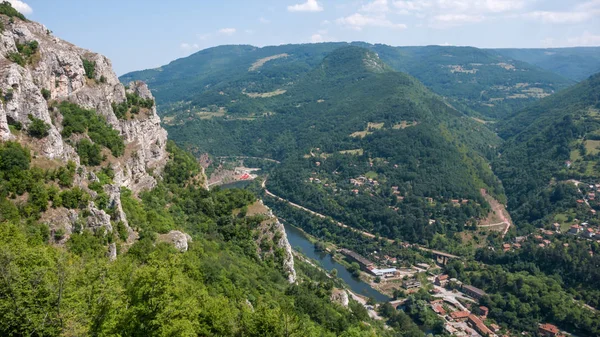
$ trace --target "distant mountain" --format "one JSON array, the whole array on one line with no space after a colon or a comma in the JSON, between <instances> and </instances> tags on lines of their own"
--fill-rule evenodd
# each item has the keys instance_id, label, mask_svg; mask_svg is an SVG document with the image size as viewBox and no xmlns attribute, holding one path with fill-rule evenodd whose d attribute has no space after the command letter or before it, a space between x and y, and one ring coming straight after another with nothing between
<instances>
[{"instance_id":1,"label":"distant mountain","mask_svg":"<svg viewBox=\"0 0 600 337\"><path fill-rule=\"evenodd\" d=\"M234 113L227 112L224 117L207 117L220 113L216 110L178 114L172 119L168 128L173 139L199 155L206 152L216 155L242 155L273 158L283 162L269 177L268 186L270 190L284 197L357 227L375 231L385 236L416 241L428 240L435 232L462 231L464 223L487 214L487 205L480 194L479 188L485 188L502 198L502 189L490 170L486 159L494 156L499 140L487 127L458 111L409 75L394 71L372 51L358 47L343 47L332 52L310 71L280 91L253 93L245 90L245 99L269 112L262 115L249 115L238 110ZM462 207L448 207L452 199L471 200ZM437 221L435 226L430 226L431 218Z\"/></svg>"},{"instance_id":2,"label":"distant mountain","mask_svg":"<svg viewBox=\"0 0 600 337\"><path fill-rule=\"evenodd\" d=\"M260 106L246 106L250 101L244 97L243 88L250 92L284 90L322 61L323 57L328 53L342 46L355 45L377 52L382 60L398 71L405 72L417 78L435 92L445 97L453 104L472 115L488 118L497 118L518 110L535 100L549 95L574 83L561 76L523 62L513 60L495 52L469 47L428 46L424 47L394 47L357 42L351 43L333 43L289 45L259 48L248 46L223 46L207 49L159 68L130 73L121 77L121 81L142 80L148 82L164 115L189 110L197 110L213 104L227 107L230 112L245 109L261 114Z\"/></svg>"},{"instance_id":3,"label":"distant mountain","mask_svg":"<svg viewBox=\"0 0 600 337\"><path fill-rule=\"evenodd\" d=\"M574 47L572 48L525 49L495 49L494 51L507 57L529 63L558 74L564 77L577 81L581 81L594 74L600 72L600 47Z\"/></svg>"},{"instance_id":4,"label":"distant mountain","mask_svg":"<svg viewBox=\"0 0 600 337\"><path fill-rule=\"evenodd\" d=\"M575 86L550 97L541 100L532 106L517 113L498 125L498 133L507 140L501 149L501 157L495 161L494 169L505 186L513 219L523 223L531 223L548 226L552 221L565 222L569 219L587 220L592 217L591 208L600 212L600 205L594 199L583 203L576 201L585 199L582 193L589 189L589 184L600 183L600 74L597 74ZM571 184L560 183L572 179L583 182L578 190Z\"/></svg>"}]
</instances>

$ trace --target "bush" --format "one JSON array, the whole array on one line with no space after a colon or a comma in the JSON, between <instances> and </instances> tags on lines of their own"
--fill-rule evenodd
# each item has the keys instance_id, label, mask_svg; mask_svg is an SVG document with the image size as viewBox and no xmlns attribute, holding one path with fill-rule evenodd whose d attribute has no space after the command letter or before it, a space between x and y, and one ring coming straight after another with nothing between
<instances>
[{"instance_id":1,"label":"bush","mask_svg":"<svg viewBox=\"0 0 600 337\"><path fill-rule=\"evenodd\" d=\"M30 153L28 149L24 148L18 143L9 141L0 145L0 171L9 172L13 170L17 170L24 171L29 169L31 158Z\"/></svg>"},{"instance_id":2,"label":"bush","mask_svg":"<svg viewBox=\"0 0 600 337\"><path fill-rule=\"evenodd\" d=\"M26 20L25 16L18 11L12 7L11 3L7 1L3 1L0 5L0 14L1 14L5 15L11 18L16 17L22 20L26 21Z\"/></svg>"},{"instance_id":3,"label":"bush","mask_svg":"<svg viewBox=\"0 0 600 337\"><path fill-rule=\"evenodd\" d=\"M28 127L28 134L33 137L38 138L43 138L48 136L49 135L50 125L49 125L42 120L29 115L29 120L30 118L31 122Z\"/></svg>"},{"instance_id":4,"label":"bush","mask_svg":"<svg viewBox=\"0 0 600 337\"><path fill-rule=\"evenodd\" d=\"M111 150L112 154L117 157L123 154L125 148L125 144L118 131L114 130L106 121L103 117L99 115L93 110L84 109L75 104L67 102L62 102L58 108L63 116L63 127L62 136L66 138L70 137L73 133L82 134L88 134L89 138L96 144L106 147Z\"/></svg>"},{"instance_id":5,"label":"bush","mask_svg":"<svg viewBox=\"0 0 600 337\"><path fill-rule=\"evenodd\" d=\"M82 60L85 72L87 78L92 79L96 78L95 77L95 70L96 62L85 59L82 58Z\"/></svg>"},{"instance_id":6,"label":"bush","mask_svg":"<svg viewBox=\"0 0 600 337\"><path fill-rule=\"evenodd\" d=\"M79 187L76 187L70 190L66 190L60 193L60 198L62 202L61 204L66 208L72 209L76 209L78 208L82 209L88 206L90 198L89 194L88 194Z\"/></svg>"},{"instance_id":7,"label":"bush","mask_svg":"<svg viewBox=\"0 0 600 337\"><path fill-rule=\"evenodd\" d=\"M77 142L76 150L80 158L81 164L88 166L95 166L100 165L105 158L102 154L102 150L100 146L91 142L87 139L82 139L78 144Z\"/></svg>"},{"instance_id":8,"label":"bush","mask_svg":"<svg viewBox=\"0 0 600 337\"><path fill-rule=\"evenodd\" d=\"M49 100L51 98L51 94L50 90L43 88L41 89L41 93L44 98L44 99Z\"/></svg>"}]
</instances>

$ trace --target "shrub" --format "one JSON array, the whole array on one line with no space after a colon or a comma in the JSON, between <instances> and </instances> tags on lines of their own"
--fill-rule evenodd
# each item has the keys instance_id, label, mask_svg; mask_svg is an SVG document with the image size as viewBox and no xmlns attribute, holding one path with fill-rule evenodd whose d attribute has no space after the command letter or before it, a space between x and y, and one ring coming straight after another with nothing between
<instances>
[{"instance_id":1,"label":"shrub","mask_svg":"<svg viewBox=\"0 0 600 337\"><path fill-rule=\"evenodd\" d=\"M83 139L76 145L76 150L79 156L80 156L81 164L89 166L95 166L100 165L103 160L105 159L101 152L103 151L100 146L91 142L87 139Z\"/></svg>"},{"instance_id":2,"label":"shrub","mask_svg":"<svg viewBox=\"0 0 600 337\"><path fill-rule=\"evenodd\" d=\"M29 169L31 158L29 150L23 147L19 143L10 141L0 144L0 171L8 172L13 170L17 170L24 171Z\"/></svg>"},{"instance_id":3,"label":"shrub","mask_svg":"<svg viewBox=\"0 0 600 337\"><path fill-rule=\"evenodd\" d=\"M76 187L70 190L66 190L60 193L60 198L62 202L62 206L71 209L75 209L79 208L82 209L88 206L90 198L89 194L88 194L79 187Z\"/></svg>"},{"instance_id":4,"label":"shrub","mask_svg":"<svg viewBox=\"0 0 600 337\"><path fill-rule=\"evenodd\" d=\"M11 18L16 17L22 20L26 21L26 20L25 16L18 11L12 7L11 3L7 1L3 1L0 5L0 14L3 14Z\"/></svg>"},{"instance_id":5,"label":"shrub","mask_svg":"<svg viewBox=\"0 0 600 337\"><path fill-rule=\"evenodd\" d=\"M82 58L82 60L85 72L87 78L92 79L96 78L95 77L95 70L96 62L85 59Z\"/></svg>"},{"instance_id":6,"label":"shrub","mask_svg":"<svg viewBox=\"0 0 600 337\"><path fill-rule=\"evenodd\" d=\"M30 118L31 122L28 127L28 134L33 137L38 138L43 138L48 136L49 135L50 125L49 125L42 120L29 115L29 120Z\"/></svg>"},{"instance_id":7,"label":"shrub","mask_svg":"<svg viewBox=\"0 0 600 337\"><path fill-rule=\"evenodd\" d=\"M51 98L51 94L50 90L43 88L41 89L41 93L44 98L44 99L49 100Z\"/></svg>"}]
</instances>

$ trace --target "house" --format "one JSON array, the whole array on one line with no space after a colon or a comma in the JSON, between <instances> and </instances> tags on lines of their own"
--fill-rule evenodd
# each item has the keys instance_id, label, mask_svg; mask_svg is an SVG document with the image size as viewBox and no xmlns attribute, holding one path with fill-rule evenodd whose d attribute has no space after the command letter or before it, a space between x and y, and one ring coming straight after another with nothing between
<instances>
[{"instance_id":1,"label":"house","mask_svg":"<svg viewBox=\"0 0 600 337\"><path fill-rule=\"evenodd\" d=\"M450 315L451 318L456 321L466 321L470 314L470 312L466 311L455 311L457 312L452 312Z\"/></svg>"},{"instance_id":2,"label":"house","mask_svg":"<svg viewBox=\"0 0 600 337\"><path fill-rule=\"evenodd\" d=\"M517 236L519 237L515 237L514 241L516 242L514 243L520 243L524 242L527 238L526 236Z\"/></svg>"},{"instance_id":3,"label":"house","mask_svg":"<svg viewBox=\"0 0 600 337\"><path fill-rule=\"evenodd\" d=\"M471 326L484 337L491 337L496 335L476 316L472 314L468 316L468 321Z\"/></svg>"},{"instance_id":4,"label":"house","mask_svg":"<svg viewBox=\"0 0 600 337\"><path fill-rule=\"evenodd\" d=\"M520 243L514 243L513 246L514 247L512 248L519 249L522 247Z\"/></svg>"},{"instance_id":5,"label":"house","mask_svg":"<svg viewBox=\"0 0 600 337\"><path fill-rule=\"evenodd\" d=\"M462 287L462 291L466 294L478 300L485 296L486 294L484 291L478 288L468 285L463 285Z\"/></svg>"},{"instance_id":6,"label":"house","mask_svg":"<svg viewBox=\"0 0 600 337\"><path fill-rule=\"evenodd\" d=\"M585 201L582 199L578 199L576 202L579 204L583 204Z\"/></svg>"},{"instance_id":7,"label":"house","mask_svg":"<svg viewBox=\"0 0 600 337\"><path fill-rule=\"evenodd\" d=\"M503 251L506 252L510 250L511 249L511 245L509 244L503 244Z\"/></svg>"},{"instance_id":8,"label":"house","mask_svg":"<svg viewBox=\"0 0 600 337\"><path fill-rule=\"evenodd\" d=\"M575 235L579 234L582 230L583 228L579 225L575 224L571 226L568 231L568 234L572 234Z\"/></svg>"},{"instance_id":9,"label":"house","mask_svg":"<svg viewBox=\"0 0 600 337\"><path fill-rule=\"evenodd\" d=\"M490 327L492 331L497 332L501 330L501 327L499 325L495 324L490 324Z\"/></svg>"},{"instance_id":10,"label":"house","mask_svg":"<svg viewBox=\"0 0 600 337\"><path fill-rule=\"evenodd\" d=\"M382 269L372 268L374 269L370 269L370 271L374 276L385 277L390 277L394 276L397 272L396 268L386 268Z\"/></svg>"},{"instance_id":11,"label":"house","mask_svg":"<svg viewBox=\"0 0 600 337\"><path fill-rule=\"evenodd\" d=\"M446 311L445 310L441 305L437 304L433 304L432 307L433 310L438 314L444 316L446 315Z\"/></svg>"},{"instance_id":12,"label":"house","mask_svg":"<svg viewBox=\"0 0 600 337\"><path fill-rule=\"evenodd\" d=\"M417 288L421 287L421 282L415 279L411 279L413 280L408 280L403 282L403 287L406 289L410 289Z\"/></svg>"},{"instance_id":13,"label":"house","mask_svg":"<svg viewBox=\"0 0 600 337\"><path fill-rule=\"evenodd\" d=\"M481 317L485 319L488 315L489 314L489 310L488 308L484 306L480 306L479 309L481 312Z\"/></svg>"},{"instance_id":14,"label":"house","mask_svg":"<svg viewBox=\"0 0 600 337\"><path fill-rule=\"evenodd\" d=\"M559 330L557 326L547 323L543 324L540 324L539 327L538 331L541 336L548 337L553 337L558 336L560 331Z\"/></svg>"},{"instance_id":15,"label":"house","mask_svg":"<svg viewBox=\"0 0 600 337\"><path fill-rule=\"evenodd\" d=\"M559 223L555 223L551 226L553 226L554 230L558 232L559 230L560 232L561 225Z\"/></svg>"},{"instance_id":16,"label":"house","mask_svg":"<svg viewBox=\"0 0 600 337\"><path fill-rule=\"evenodd\" d=\"M446 274L442 274L444 275L438 275L435 279L435 284L438 286L445 287L446 285L449 281L449 276Z\"/></svg>"},{"instance_id":17,"label":"house","mask_svg":"<svg viewBox=\"0 0 600 337\"><path fill-rule=\"evenodd\" d=\"M540 235L535 235L534 238L536 241L542 241L543 239L544 238Z\"/></svg>"},{"instance_id":18,"label":"house","mask_svg":"<svg viewBox=\"0 0 600 337\"><path fill-rule=\"evenodd\" d=\"M350 260L358 263L363 270L370 270L375 268L375 264L369 260L359 254L354 252L347 249L341 249L340 252L344 255Z\"/></svg>"},{"instance_id":19,"label":"house","mask_svg":"<svg viewBox=\"0 0 600 337\"><path fill-rule=\"evenodd\" d=\"M552 243L551 242L550 240L543 240L543 243L548 246Z\"/></svg>"},{"instance_id":20,"label":"house","mask_svg":"<svg viewBox=\"0 0 600 337\"><path fill-rule=\"evenodd\" d=\"M595 235L595 231L591 228L587 228L582 232L582 236L588 238L593 238Z\"/></svg>"},{"instance_id":21,"label":"house","mask_svg":"<svg viewBox=\"0 0 600 337\"><path fill-rule=\"evenodd\" d=\"M425 263L419 263L416 265L420 268L427 270L430 268L430 265Z\"/></svg>"}]
</instances>

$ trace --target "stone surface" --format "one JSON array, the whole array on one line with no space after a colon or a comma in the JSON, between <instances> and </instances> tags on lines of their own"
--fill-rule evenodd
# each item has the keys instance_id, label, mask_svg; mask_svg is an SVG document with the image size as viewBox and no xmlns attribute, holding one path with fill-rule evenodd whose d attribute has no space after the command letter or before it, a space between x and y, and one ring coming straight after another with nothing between
<instances>
[{"instance_id":1,"label":"stone surface","mask_svg":"<svg viewBox=\"0 0 600 337\"><path fill-rule=\"evenodd\" d=\"M192 242L192 238L189 234L179 231L175 231L173 230L166 234L162 234L157 237L159 241L165 242L173 244L175 248L182 252L186 252L188 249L189 243Z\"/></svg>"},{"instance_id":2,"label":"stone surface","mask_svg":"<svg viewBox=\"0 0 600 337\"><path fill-rule=\"evenodd\" d=\"M53 36L46 27L38 23L16 19L12 23L3 15L0 19L5 29L0 35L0 88L7 99L0 103L0 140L18 140L26 143L36 153L47 158L65 162L72 160L79 166L79 158L75 150L60 134L62 117L58 111L51 111L41 89L50 91L50 100L72 102L85 108L92 109L104 117L122 136L126 145L125 154L118 158L110 158L109 162L115 172L114 184L106 187L110 202L116 209L115 221L123 221L129 232L128 244L137 239L137 233L130 228L120 202L121 187L129 188L137 195L140 191L154 187L156 180L150 171L160 175L168 159L166 150L167 132L162 128L155 108L145 109L133 118L120 120L114 115L112 103L120 103L126 100L126 92L135 93L144 98L153 98L147 86L141 82L131 83L127 92L114 72L110 61L104 56L76 46ZM36 40L39 45L38 51L24 68L9 60L6 55L17 52L17 43L25 44ZM105 212L91 205L87 210L92 214L84 221L91 230L102 228L109 232L113 231L110 216ZM26 136L26 129L31 122L29 115L42 120L51 126L49 135L42 139L32 139ZM87 180L98 181L97 176L87 168L79 167L85 174L76 177L75 184L86 188ZM95 73L92 79L86 77L83 59L95 62ZM24 128L18 138L10 132L9 124L13 122L21 122ZM79 214L58 214L65 224L68 216L72 227Z\"/></svg>"},{"instance_id":3,"label":"stone surface","mask_svg":"<svg viewBox=\"0 0 600 337\"><path fill-rule=\"evenodd\" d=\"M344 289L340 289L334 288L331 295L330 300L335 303L337 303L345 307L348 307L349 303L349 299L348 294Z\"/></svg>"}]
</instances>

